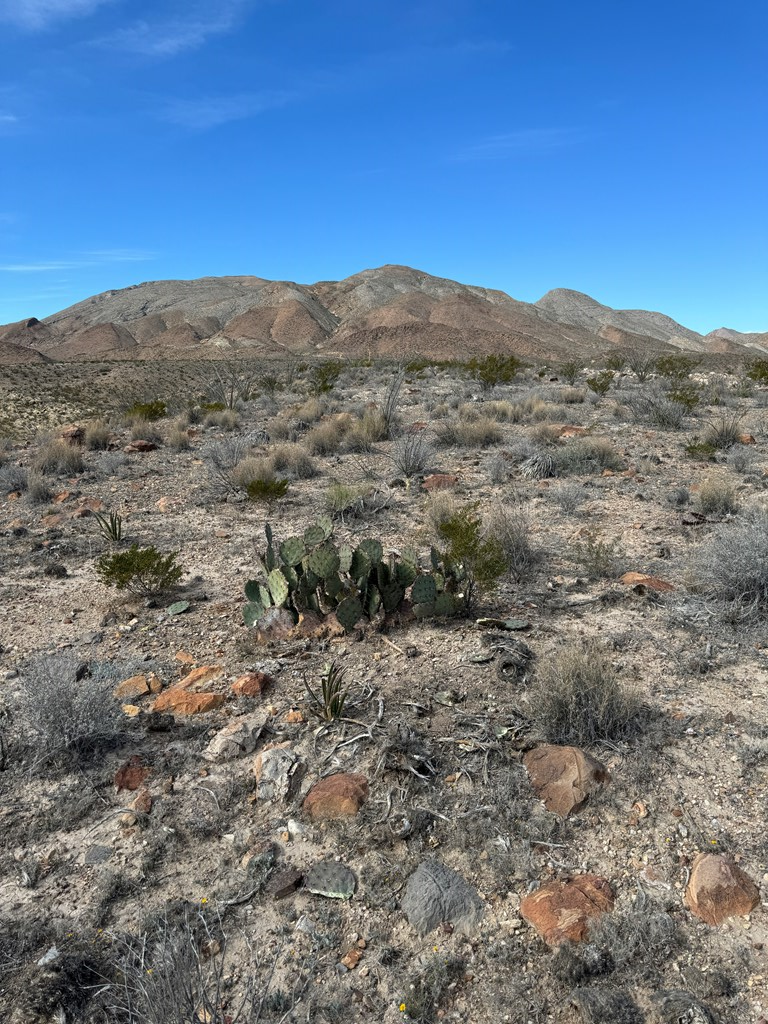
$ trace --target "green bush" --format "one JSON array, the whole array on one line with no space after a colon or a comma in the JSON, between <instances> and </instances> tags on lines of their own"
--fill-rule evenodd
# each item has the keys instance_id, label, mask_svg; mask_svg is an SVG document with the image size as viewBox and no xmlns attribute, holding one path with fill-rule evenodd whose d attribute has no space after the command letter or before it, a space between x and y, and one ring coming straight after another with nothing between
<instances>
[{"instance_id":1,"label":"green bush","mask_svg":"<svg viewBox=\"0 0 768 1024\"><path fill-rule=\"evenodd\" d=\"M684 381L701 363L700 358L680 353L662 355L656 359L655 366L658 373L669 380L678 381Z\"/></svg>"},{"instance_id":2,"label":"green bush","mask_svg":"<svg viewBox=\"0 0 768 1024\"><path fill-rule=\"evenodd\" d=\"M126 414L128 418L153 421L163 418L167 413L167 406L165 401L161 400L155 400L146 403L136 402L128 409Z\"/></svg>"},{"instance_id":3,"label":"green bush","mask_svg":"<svg viewBox=\"0 0 768 1024\"><path fill-rule=\"evenodd\" d=\"M764 359L757 359L747 364L746 375L749 379L757 383L762 384L768 383L768 360Z\"/></svg>"},{"instance_id":4,"label":"green bush","mask_svg":"<svg viewBox=\"0 0 768 1024\"><path fill-rule=\"evenodd\" d=\"M667 393L667 397L670 401L681 405L687 412L691 412L699 404L701 396L698 388L692 383L684 383L670 389Z\"/></svg>"},{"instance_id":5,"label":"green bush","mask_svg":"<svg viewBox=\"0 0 768 1024\"><path fill-rule=\"evenodd\" d=\"M501 542L494 536L484 537L482 519L476 514L477 504L472 504L458 510L438 525L439 536L448 543L442 554L443 560L450 573L463 582L463 593L459 594L465 613L470 613L474 607L480 594L492 590L507 570L507 559Z\"/></svg>"},{"instance_id":6,"label":"green bush","mask_svg":"<svg viewBox=\"0 0 768 1024\"><path fill-rule=\"evenodd\" d=\"M263 477L250 480L245 488L249 500L263 503L270 504L284 497L288 491L289 483L286 478L276 478Z\"/></svg>"},{"instance_id":7,"label":"green bush","mask_svg":"<svg viewBox=\"0 0 768 1024\"><path fill-rule=\"evenodd\" d=\"M587 379L586 384L594 393L601 397L605 396L610 388L615 376L614 370L606 369L601 371L593 377Z\"/></svg>"},{"instance_id":8,"label":"green bush","mask_svg":"<svg viewBox=\"0 0 768 1024\"><path fill-rule=\"evenodd\" d=\"M489 391L499 384L510 383L522 367L522 362L513 355L492 354L480 359L472 358L465 364L472 378L479 383L483 391Z\"/></svg>"},{"instance_id":9,"label":"green bush","mask_svg":"<svg viewBox=\"0 0 768 1024\"><path fill-rule=\"evenodd\" d=\"M120 590L126 590L139 596L149 597L158 595L173 588L179 582L184 570L177 562L179 552L172 552L164 556L153 546L142 548L135 544L125 551L102 555L96 563L96 573L107 586L113 586Z\"/></svg>"},{"instance_id":10,"label":"green bush","mask_svg":"<svg viewBox=\"0 0 768 1024\"><path fill-rule=\"evenodd\" d=\"M312 367L309 374L309 386L311 393L317 395L330 393L338 382L343 366L341 362L334 360L329 360L320 363Z\"/></svg>"}]
</instances>

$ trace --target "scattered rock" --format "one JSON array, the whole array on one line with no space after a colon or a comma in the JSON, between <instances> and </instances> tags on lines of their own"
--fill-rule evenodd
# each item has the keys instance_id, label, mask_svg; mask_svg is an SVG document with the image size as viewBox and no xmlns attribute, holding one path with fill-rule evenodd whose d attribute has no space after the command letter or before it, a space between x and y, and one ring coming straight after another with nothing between
<instances>
[{"instance_id":1,"label":"scattered rock","mask_svg":"<svg viewBox=\"0 0 768 1024\"><path fill-rule=\"evenodd\" d=\"M63 428L59 432L60 439L65 441L72 446L81 446L85 440L85 428L79 425L70 425Z\"/></svg>"},{"instance_id":2,"label":"scattered rock","mask_svg":"<svg viewBox=\"0 0 768 1024\"><path fill-rule=\"evenodd\" d=\"M623 574L620 578L620 582L626 585L636 588L640 587L658 592L670 592L675 590L674 585L665 580L651 575L631 571Z\"/></svg>"},{"instance_id":3,"label":"scattered rock","mask_svg":"<svg viewBox=\"0 0 768 1024\"><path fill-rule=\"evenodd\" d=\"M749 445L756 444L756 440L753 435L747 433L743 433L738 435L738 442L742 444Z\"/></svg>"},{"instance_id":4,"label":"scattered rock","mask_svg":"<svg viewBox=\"0 0 768 1024\"><path fill-rule=\"evenodd\" d=\"M323 820L353 817L358 814L368 795L368 781L364 775L349 773L338 773L322 779L312 786L303 803L303 808L313 820Z\"/></svg>"},{"instance_id":5,"label":"scattered rock","mask_svg":"<svg viewBox=\"0 0 768 1024\"><path fill-rule=\"evenodd\" d=\"M459 476L451 474L437 473L439 474L431 474L422 480L422 489L429 491L440 490L453 488L459 483Z\"/></svg>"},{"instance_id":6,"label":"scattered rock","mask_svg":"<svg viewBox=\"0 0 768 1024\"><path fill-rule=\"evenodd\" d=\"M548 810L565 817L582 809L590 796L600 790L610 779L609 772L601 763L579 748L546 744L537 747L525 755L523 762L537 796L541 799Z\"/></svg>"},{"instance_id":7,"label":"scattered rock","mask_svg":"<svg viewBox=\"0 0 768 1024\"><path fill-rule=\"evenodd\" d=\"M254 761L253 769L257 784L258 799L287 801L293 797L297 791L306 770L305 765L287 742L267 747L258 754Z\"/></svg>"},{"instance_id":8,"label":"scattered rock","mask_svg":"<svg viewBox=\"0 0 768 1024\"><path fill-rule=\"evenodd\" d=\"M354 894L357 883L356 877L352 871L342 863L331 860L324 860L314 864L305 877L304 882L307 889L314 894L324 896L329 898L348 899Z\"/></svg>"},{"instance_id":9,"label":"scattered rock","mask_svg":"<svg viewBox=\"0 0 768 1024\"><path fill-rule=\"evenodd\" d=\"M587 428L576 425L562 425L559 429L559 437L562 439L567 439L573 437L583 436L587 434Z\"/></svg>"},{"instance_id":10,"label":"scattered rock","mask_svg":"<svg viewBox=\"0 0 768 1024\"><path fill-rule=\"evenodd\" d=\"M152 707L152 712L170 712L177 715L188 716L204 713L220 707L225 701L225 695L212 692L190 692L178 684L168 689L157 697Z\"/></svg>"},{"instance_id":11,"label":"scattered rock","mask_svg":"<svg viewBox=\"0 0 768 1024\"><path fill-rule=\"evenodd\" d=\"M274 900L280 900L297 891L303 883L303 875L301 871L291 867L287 867L274 875L266 887L266 892L273 897Z\"/></svg>"},{"instance_id":12,"label":"scattered rock","mask_svg":"<svg viewBox=\"0 0 768 1024\"><path fill-rule=\"evenodd\" d=\"M212 738L202 756L209 761L228 761L253 752L264 729L264 722L261 717L258 721L252 716L237 719L229 723Z\"/></svg>"},{"instance_id":13,"label":"scattered rock","mask_svg":"<svg viewBox=\"0 0 768 1024\"><path fill-rule=\"evenodd\" d=\"M83 863L88 866L92 866L104 863L111 859L113 855L113 848L101 845L93 845L86 850L83 860Z\"/></svg>"},{"instance_id":14,"label":"scattered rock","mask_svg":"<svg viewBox=\"0 0 768 1024\"><path fill-rule=\"evenodd\" d=\"M197 688L217 679L222 675L223 671L221 666L211 665L203 665L191 671L175 685L181 688L188 689Z\"/></svg>"},{"instance_id":15,"label":"scattered rock","mask_svg":"<svg viewBox=\"0 0 768 1024\"><path fill-rule=\"evenodd\" d=\"M554 881L544 885L523 899L520 908L520 914L541 936L550 945L560 945L566 941L579 942L587 938L590 920L612 910L614 903L613 891L606 879L590 874L576 875L567 881Z\"/></svg>"},{"instance_id":16,"label":"scattered rock","mask_svg":"<svg viewBox=\"0 0 768 1024\"><path fill-rule=\"evenodd\" d=\"M128 678L120 682L114 691L114 696L118 699L125 701L141 696L147 695L151 692L147 676L140 674Z\"/></svg>"},{"instance_id":17,"label":"scattered rock","mask_svg":"<svg viewBox=\"0 0 768 1024\"><path fill-rule=\"evenodd\" d=\"M693 913L707 924L716 926L729 917L748 914L760 904L759 890L747 874L738 867L731 857L724 854L700 853L694 860L684 898L685 904Z\"/></svg>"},{"instance_id":18,"label":"scattered rock","mask_svg":"<svg viewBox=\"0 0 768 1024\"><path fill-rule=\"evenodd\" d=\"M150 813L152 806L152 798L149 790L145 788L140 791L129 805L126 813L121 816L121 823L129 827L136 824L140 815L146 815Z\"/></svg>"},{"instance_id":19,"label":"scattered rock","mask_svg":"<svg viewBox=\"0 0 768 1024\"><path fill-rule=\"evenodd\" d=\"M265 689L274 685L274 681L273 677L264 672L256 671L246 673L233 682L231 686L231 691L238 696L253 697L259 696L263 693Z\"/></svg>"},{"instance_id":20,"label":"scattered rock","mask_svg":"<svg viewBox=\"0 0 768 1024\"><path fill-rule=\"evenodd\" d=\"M139 789L150 773L150 769L144 764L138 755L132 755L117 771L114 777L114 783L118 792L121 790L134 791Z\"/></svg>"},{"instance_id":21,"label":"scattered rock","mask_svg":"<svg viewBox=\"0 0 768 1024\"><path fill-rule=\"evenodd\" d=\"M131 442L123 448L123 452L128 454L135 453L146 453L157 450L158 446L155 442L139 439Z\"/></svg>"},{"instance_id":22,"label":"scattered rock","mask_svg":"<svg viewBox=\"0 0 768 1024\"><path fill-rule=\"evenodd\" d=\"M457 931L468 933L478 925L483 915L483 905L475 889L470 886L461 875L436 860L423 861L409 879L401 906L411 926L423 936L444 923L448 923Z\"/></svg>"}]
</instances>

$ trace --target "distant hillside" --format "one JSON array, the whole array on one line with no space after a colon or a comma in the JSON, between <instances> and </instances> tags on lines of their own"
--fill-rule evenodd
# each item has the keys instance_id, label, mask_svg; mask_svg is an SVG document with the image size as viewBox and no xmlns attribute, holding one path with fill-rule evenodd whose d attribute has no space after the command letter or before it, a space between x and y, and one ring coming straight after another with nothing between
<instances>
[{"instance_id":1,"label":"distant hillside","mask_svg":"<svg viewBox=\"0 0 768 1024\"><path fill-rule=\"evenodd\" d=\"M614 310L581 293L564 289L552 290L535 304L518 301L503 292L435 277L407 267L391 265L364 271L339 282L323 281L310 286L249 276L149 282L96 295L40 321L33 318L0 328L0 362L21 360L140 359L220 356L229 354L272 355L313 352L346 356L374 355L397 356L420 353L439 359L507 351L529 360L592 359L613 345L664 350L671 347L703 352L768 352L768 335L742 335L722 329L705 338L660 313L637 310Z\"/></svg>"}]
</instances>

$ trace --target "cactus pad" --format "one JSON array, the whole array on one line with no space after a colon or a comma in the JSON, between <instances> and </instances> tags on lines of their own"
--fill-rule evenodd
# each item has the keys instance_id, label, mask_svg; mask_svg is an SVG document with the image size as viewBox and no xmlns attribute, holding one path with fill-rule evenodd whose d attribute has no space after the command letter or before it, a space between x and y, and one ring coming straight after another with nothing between
<instances>
[{"instance_id":1,"label":"cactus pad","mask_svg":"<svg viewBox=\"0 0 768 1024\"><path fill-rule=\"evenodd\" d=\"M435 605L433 601L428 603L422 603L414 604L413 607L414 616L419 619L432 617L435 613Z\"/></svg>"},{"instance_id":2,"label":"cactus pad","mask_svg":"<svg viewBox=\"0 0 768 1024\"><path fill-rule=\"evenodd\" d=\"M281 606L285 604L289 595L289 588L288 583L282 573L279 569L274 569L269 575L267 580L271 596L273 601L276 606Z\"/></svg>"},{"instance_id":3,"label":"cactus pad","mask_svg":"<svg viewBox=\"0 0 768 1024\"><path fill-rule=\"evenodd\" d=\"M315 863L305 875L305 887L314 894L339 899L349 899L355 892L357 881L353 872L343 864L332 860L326 860Z\"/></svg>"},{"instance_id":4,"label":"cactus pad","mask_svg":"<svg viewBox=\"0 0 768 1024\"><path fill-rule=\"evenodd\" d=\"M351 567L353 554L352 548L348 545L342 545L339 549L340 567L340 571L344 573L348 573Z\"/></svg>"},{"instance_id":5,"label":"cactus pad","mask_svg":"<svg viewBox=\"0 0 768 1024\"><path fill-rule=\"evenodd\" d=\"M340 562L339 556L334 546L330 543L324 543L319 547L315 548L309 555L307 559L307 565L311 572L321 579L326 579L338 573Z\"/></svg>"},{"instance_id":6,"label":"cactus pad","mask_svg":"<svg viewBox=\"0 0 768 1024\"><path fill-rule=\"evenodd\" d=\"M303 536L303 541L307 548L312 548L323 543L326 539L324 530L318 525L313 525L306 529Z\"/></svg>"},{"instance_id":7,"label":"cactus pad","mask_svg":"<svg viewBox=\"0 0 768 1024\"><path fill-rule=\"evenodd\" d=\"M243 607L243 618L246 626L251 627L256 624L263 615L265 611L264 606L258 601L251 601Z\"/></svg>"},{"instance_id":8,"label":"cactus pad","mask_svg":"<svg viewBox=\"0 0 768 1024\"><path fill-rule=\"evenodd\" d=\"M352 630L356 624L363 615L363 608L359 598L353 596L346 598L340 602L336 609L336 615L339 622L346 631Z\"/></svg>"},{"instance_id":9,"label":"cactus pad","mask_svg":"<svg viewBox=\"0 0 768 1024\"><path fill-rule=\"evenodd\" d=\"M422 575L415 580L412 587L411 598L414 604L434 603L437 595L437 590L435 581L433 577L428 575Z\"/></svg>"},{"instance_id":10,"label":"cactus pad","mask_svg":"<svg viewBox=\"0 0 768 1024\"><path fill-rule=\"evenodd\" d=\"M383 548L380 542L374 539L366 539L361 542L357 549L364 553L371 563L376 563L381 561L383 556Z\"/></svg>"},{"instance_id":11,"label":"cactus pad","mask_svg":"<svg viewBox=\"0 0 768 1024\"><path fill-rule=\"evenodd\" d=\"M305 544L301 538L297 537L290 537L281 544L279 549L280 555L285 565L293 567L300 563L306 552Z\"/></svg>"},{"instance_id":12,"label":"cactus pad","mask_svg":"<svg viewBox=\"0 0 768 1024\"><path fill-rule=\"evenodd\" d=\"M389 582L381 591L383 606L386 612L390 613L396 610L404 599L405 593L404 587L396 582Z\"/></svg>"},{"instance_id":13,"label":"cactus pad","mask_svg":"<svg viewBox=\"0 0 768 1024\"><path fill-rule=\"evenodd\" d=\"M440 616L450 616L456 614L457 610L457 602L451 593L443 592L438 595L434 603L434 614Z\"/></svg>"}]
</instances>

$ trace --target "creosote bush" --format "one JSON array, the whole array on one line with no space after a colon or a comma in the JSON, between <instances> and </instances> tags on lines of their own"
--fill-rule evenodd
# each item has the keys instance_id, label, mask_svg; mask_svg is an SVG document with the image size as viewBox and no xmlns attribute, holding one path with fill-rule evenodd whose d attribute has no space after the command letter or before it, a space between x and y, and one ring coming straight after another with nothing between
<instances>
[{"instance_id":1,"label":"creosote bush","mask_svg":"<svg viewBox=\"0 0 768 1024\"><path fill-rule=\"evenodd\" d=\"M507 557L499 539L486 533L481 519L477 512L477 507L474 503L460 508L438 526L438 533L446 545L443 551L443 559L447 567L452 568L458 577L463 579L463 592L460 596L464 611L469 614L474 608L480 595L492 591L508 568Z\"/></svg>"},{"instance_id":2,"label":"creosote bush","mask_svg":"<svg viewBox=\"0 0 768 1024\"><path fill-rule=\"evenodd\" d=\"M535 722L548 742L586 746L604 741L613 742L631 739L643 731L648 719L648 709L637 691L621 682L605 653L594 642L565 647L557 651L547 660L542 659L531 693L531 712Z\"/></svg>"},{"instance_id":3,"label":"creosote bush","mask_svg":"<svg viewBox=\"0 0 768 1024\"><path fill-rule=\"evenodd\" d=\"M483 391L490 391L497 385L511 383L523 365L514 355L491 354L480 359L476 358L470 359L466 365L471 377L479 383Z\"/></svg>"},{"instance_id":4,"label":"creosote bush","mask_svg":"<svg viewBox=\"0 0 768 1024\"><path fill-rule=\"evenodd\" d=\"M245 488L249 500L259 503L270 504L286 496L289 486L289 480L282 478L256 478L248 482Z\"/></svg>"},{"instance_id":5,"label":"creosote bush","mask_svg":"<svg viewBox=\"0 0 768 1024\"><path fill-rule=\"evenodd\" d=\"M107 586L113 586L120 590L126 590L138 596L147 597L157 596L173 588L183 576L183 569L177 562L179 552L172 552L163 556L153 545L143 549L134 543L128 550L102 555L96 562L96 573Z\"/></svg>"},{"instance_id":6,"label":"creosote bush","mask_svg":"<svg viewBox=\"0 0 768 1024\"><path fill-rule=\"evenodd\" d=\"M155 400L148 402L135 402L126 412L126 418L129 422L135 420L155 421L164 417L167 413L167 406L164 400Z\"/></svg>"}]
</instances>

